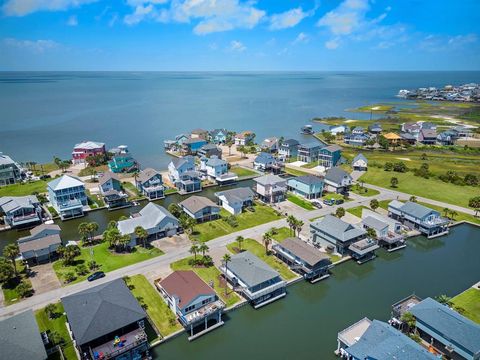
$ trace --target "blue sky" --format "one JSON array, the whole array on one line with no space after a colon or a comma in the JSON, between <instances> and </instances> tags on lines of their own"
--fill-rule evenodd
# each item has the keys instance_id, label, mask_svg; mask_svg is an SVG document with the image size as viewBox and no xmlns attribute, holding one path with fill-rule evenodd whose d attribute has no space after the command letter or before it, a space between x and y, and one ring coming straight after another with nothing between
<instances>
[{"instance_id":1,"label":"blue sky","mask_svg":"<svg viewBox=\"0 0 480 360\"><path fill-rule=\"evenodd\" d=\"M297 1L275 0L256 1L225 0L0 0L0 70L238 70L242 71L291 70L480 70L480 0L449 1L437 0L342 0Z\"/></svg>"}]
</instances>

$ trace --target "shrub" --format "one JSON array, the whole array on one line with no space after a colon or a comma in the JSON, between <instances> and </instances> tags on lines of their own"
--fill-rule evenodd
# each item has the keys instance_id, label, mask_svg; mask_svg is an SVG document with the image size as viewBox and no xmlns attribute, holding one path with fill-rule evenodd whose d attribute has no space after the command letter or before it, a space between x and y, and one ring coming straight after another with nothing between
<instances>
[{"instance_id":1,"label":"shrub","mask_svg":"<svg viewBox=\"0 0 480 360\"><path fill-rule=\"evenodd\" d=\"M235 216L233 215L231 215L226 218L224 218L224 222L225 221L232 227L236 227L238 226L238 222Z\"/></svg>"},{"instance_id":2,"label":"shrub","mask_svg":"<svg viewBox=\"0 0 480 360\"><path fill-rule=\"evenodd\" d=\"M25 281L22 281L16 288L18 293L21 298L29 297L29 296L33 295L33 289L30 283Z\"/></svg>"},{"instance_id":3,"label":"shrub","mask_svg":"<svg viewBox=\"0 0 480 360\"><path fill-rule=\"evenodd\" d=\"M72 272L70 271L64 274L64 278L66 283L69 283L75 280L76 278L75 274Z\"/></svg>"},{"instance_id":4,"label":"shrub","mask_svg":"<svg viewBox=\"0 0 480 360\"><path fill-rule=\"evenodd\" d=\"M85 264L80 264L75 267L75 269L76 273L80 276L85 275L89 272Z\"/></svg>"}]
</instances>

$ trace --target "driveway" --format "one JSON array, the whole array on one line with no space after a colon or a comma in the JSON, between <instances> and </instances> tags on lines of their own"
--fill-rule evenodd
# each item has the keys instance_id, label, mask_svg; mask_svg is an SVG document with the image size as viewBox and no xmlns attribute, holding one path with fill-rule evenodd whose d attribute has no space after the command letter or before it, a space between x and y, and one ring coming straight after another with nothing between
<instances>
[{"instance_id":1,"label":"driveway","mask_svg":"<svg viewBox=\"0 0 480 360\"><path fill-rule=\"evenodd\" d=\"M31 267L31 274L30 278L32 286L35 292L35 294L39 294L49 292L49 291L61 288L61 284L54 271L51 263L46 263L48 264L44 264Z\"/></svg>"},{"instance_id":2,"label":"driveway","mask_svg":"<svg viewBox=\"0 0 480 360\"><path fill-rule=\"evenodd\" d=\"M176 250L180 248L187 247L191 246L191 242L186 234L180 234L182 235L177 235L152 241L151 245L161 250L166 253Z\"/></svg>"}]
</instances>

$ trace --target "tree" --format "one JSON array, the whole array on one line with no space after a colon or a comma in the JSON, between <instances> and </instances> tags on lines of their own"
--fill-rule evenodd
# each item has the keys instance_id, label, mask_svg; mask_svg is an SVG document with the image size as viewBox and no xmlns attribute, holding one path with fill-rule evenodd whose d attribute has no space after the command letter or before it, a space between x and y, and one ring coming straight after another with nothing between
<instances>
[{"instance_id":1,"label":"tree","mask_svg":"<svg viewBox=\"0 0 480 360\"><path fill-rule=\"evenodd\" d=\"M297 220L293 215L289 215L286 220L288 225L289 225L290 231L293 236L294 234L294 227Z\"/></svg>"},{"instance_id":2,"label":"tree","mask_svg":"<svg viewBox=\"0 0 480 360\"><path fill-rule=\"evenodd\" d=\"M174 203L171 203L168 207L168 211L174 216L178 218L180 217L182 213L182 209L181 208L178 204Z\"/></svg>"},{"instance_id":3,"label":"tree","mask_svg":"<svg viewBox=\"0 0 480 360\"><path fill-rule=\"evenodd\" d=\"M14 271L12 266L9 261L8 261L4 258L0 258L0 283L5 283L11 280L14 276Z\"/></svg>"},{"instance_id":4,"label":"tree","mask_svg":"<svg viewBox=\"0 0 480 360\"><path fill-rule=\"evenodd\" d=\"M54 330L50 332L48 336L49 340L55 345L58 345L63 343L64 341L63 337L60 335L58 331Z\"/></svg>"},{"instance_id":5,"label":"tree","mask_svg":"<svg viewBox=\"0 0 480 360\"><path fill-rule=\"evenodd\" d=\"M137 226L134 230L135 235L141 242L144 248L146 247L146 240L148 237L148 233L143 227L139 226Z\"/></svg>"},{"instance_id":6,"label":"tree","mask_svg":"<svg viewBox=\"0 0 480 360\"><path fill-rule=\"evenodd\" d=\"M205 258L206 254L209 250L209 248L207 244L203 242L198 246L198 251L201 252L203 257Z\"/></svg>"},{"instance_id":7,"label":"tree","mask_svg":"<svg viewBox=\"0 0 480 360\"><path fill-rule=\"evenodd\" d=\"M300 220L297 220L295 223L294 229L298 232L298 235L296 236L300 236L300 232L301 232L303 225L304 227L304 222Z\"/></svg>"},{"instance_id":8,"label":"tree","mask_svg":"<svg viewBox=\"0 0 480 360\"><path fill-rule=\"evenodd\" d=\"M389 148L389 142L384 136L380 135L378 139L378 142L381 147L386 150L390 149Z\"/></svg>"},{"instance_id":9,"label":"tree","mask_svg":"<svg viewBox=\"0 0 480 360\"><path fill-rule=\"evenodd\" d=\"M241 236L237 236L236 241L238 245L240 252L242 249L242 245L244 241L244 238Z\"/></svg>"},{"instance_id":10,"label":"tree","mask_svg":"<svg viewBox=\"0 0 480 360\"><path fill-rule=\"evenodd\" d=\"M345 215L345 209L342 207L338 207L336 210L335 215L336 217L341 218Z\"/></svg>"},{"instance_id":11,"label":"tree","mask_svg":"<svg viewBox=\"0 0 480 360\"><path fill-rule=\"evenodd\" d=\"M56 305L51 303L52 304L48 304L44 309L45 313L49 319L53 319L55 318L57 314L56 309L57 311Z\"/></svg>"},{"instance_id":12,"label":"tree","mask_svg":"<svg viewBox=\"0 0 480 360\"><path fill-rule=\"evenodd\" d=\"M222 258L222 260L224 264L225 272L224 270L225 286L225 295L227 295L228 286L227 281L228 264L231 260L231 258L230 254L226 253Z\"/></svg>"},{"instance_id":13,"label":"tree","mask_svg":"<svg viewBox=\"0 0 480 360\"><path fill-rule=\"evenodd\" d=\"M197 244L195 243L190 247L189 252L194 255L194 260L196 261L197 254L199 250L199 248Z\"/></svg>"},{"instance_id":14,"label":"tree","mask_svg":"<svg viewBox=\"0 0 480 360\"><path fill-rule=\"evenodd\" d=\"M109 222L107 226L107 230L108 229L116 228L117 226L117 222L113 220L109 221Z\"/></svg>"},{"instance_id":15,"label":"tree","mask_svg":"<svg viewBox=\"0 0 480 360\"><path fill-rule=\"evenodd\" d=\"M417 197L413 195L411 197L410 195L409 201L412 202L417 202Z\"/></svg>"},{"instance_id":16,"label":"tree","mask_svg":"<svg viewBox=\"0 0 480 360\"><path fill-rule=\"evenodd\" d=\"M17 291L20 297L23 298L30 296L33 294L33 290L32 286L30 282L22 281L21 281L19 285L16 288Z\"/></svg>"},{"instance_id":17,"label":"tree","mask_svg":"<svg viewBox=\"0 0 480 360\"><path fill-rule=\"evenodd\" d=\"M245 146L240 145L240 146L237 147L237 150L241 153L242 157L245 157L246 151L247 151Z\"/></svg>"},{"instance_id":18,"label":"tree","mask_svg":"<svg viewBox=\"0 0 480 360\"><path fill-rule=\"evenodd\" d=\"M408 329L408 332L413 332L416 327L416 319L413 315L413 314L409 312L405 312L401 317L400 320L407 325Z\"/></svg>"},{"instance_id":19,"label":"tree","mask_svg":"<svg viewBox=\"0 0 480 360\"><path fill-rule=\"evenodd\" d=\"M191 234L196 224L196 220L185 214L184 214L179 218L180 225L184 230L187 234Z\"/></svg>"},{"instance_id":20,"label":"tree","mask_svg":"<svg viewBox=\"0 0 480 360\"><path fill-rule=\"evenodd\" d=\"M387 171L392 171L393 169L393 163L391 162L386 162L384 166L384 170Z\"/></svg>"},{"instance_id":21,"label":"tree","mask_svg":"<svg viewBox=\"0 0 480 360\"><path fill-rule=\"evenodd\" d=\"M455 210L451 210L450 212L451 220L455 220L455 218L458 214Z\"/></svg>"},{"instance_id":22,"label":"tree","mask_svg":"<svg viewBox=\"0 0 480 360\"><path fill-rule=\"evenodd\" d=\"M263 242L265 247L265 251L268 256L269 250L269 246L272 240L272 236L270 232L266 232L263 236Z\"/></svg>"},{"instance_id":23,"label":"tree","mask_svg":"<svg viewBox=\"0 0 480 360\"><path fill-rule=\"evenodd\" d=\"M466 185L472 186L476 186L479 184L479 180L477 176L474 174L466 174L464 178L464 181Z\"/></svg>"},{"instance_id":24,"label":"tree","mask_svg":"<svg viewBox=\"0 0 480 360\"><path fill-rule=\"evenodd\" d=\"M88 270L85 264L80 264L75 267L75 272L80 276L88 274L89 271Z\"/></svg>"},{"instance_id":25,"label":"tree","mask_svg":"<svg viewBox=\"0 0 480 360\"><path fill-rule=\"evenodd\" d=\"M95 233L98 231L99 227L98 223L94 222L90 222L87 226L87 230L90 241L90 242L94 242L93 241L95 237Z\"/></svg>"},{"instance_id":26,"label":"tree","mask_svg":"<svg viewBox=\"0 0 480 360\"><path fill-rule=\"evenodd\" d=\"M80 255L81 251L79 247L76 245L70 245L66 246L60 245L62 246L58 247L57 251L62 258L63 258L65 266L66 265L71 265L76 257Z\"/></svg>"},{"instance_id":27,"label":"tree","mask_svg":"<svg viewBox=\"0 0 480 360\"><path fill-rule=\"evenodd\" d=\"M392 188L396 188L397 187L399 182L397 177L392 177L390 180L391 186Z\"/></svg>"},{"instance_id":28,"label":"tree","mask_svg":"<svg viewBox=\"0 0 480 360\"><path fill-rule=\"evenodd\" d=\"M18 275L17 269L16 258L19 256L20 252L17 244L11 243L6 246L3 250L3 256L11 261L13 268L15 276L16 278Z\"/></svg>"},{"instance_id":29,"label":"tree","mask_svg":"<svg viewBox=\"0 0 480 360\"><path fill-rule=\"evenodd\" d=\"M377 237L376 231L372 228L367 228L367 233L368 237L373 238L371 239L376 239Z\"/></svg>"},{"instance_id":30,"label":"tree","mask_svg":"<svg viewBox=\"0 0 480 360\"><path fill-rule=\"evenodd\" d=\"M370 207L373 211L377 211L376 210L379 206L379 201L376 199L372 199L370 202Z\"/></svg>"},{"instance_id":31,"label":"tree","mask_svg":"<svg viewBox=\"0 0 480 360\"><path fill-rule=\"evenodd\" d=\"M75 274L71 271L68 272L64 274L64 278L66 283L69 283L75 280L76 278Z\"/></svg>"},{"instance_id":32,"label":"tree","mask_svg":"<svg viewBox=\"0 0 480 360\"><path fill-rule=\"evenodd\" d=\"M474 209L475 215L476 216L478 216L478 212L480 211L480 196L477 196L470 199L469 200L468 206Z\"/></svg>"},{"instance_id":33,"label":"tree","mask_svg":"<svg viewBox=\"0 0 480 360\"><path fill-rule=\"evenodd\" d=\"M82 240L87 240L88 232L89 234L88 225L90 225L86 222L83 222L78 225L78 232Z\"/></svg>"},{"instance_id":34,"label":"tree","mask_svg":"<svg viewBox=\"0 0 480 360\"><path fill-rule=\"evenodd\" d=\"M448 215L450 211L450 209L448 208L444 208L443 211L445 217L448 217Z\"/></svg>"},{"instance_id":35,"label":"tree","mask_svg":"<svg viewBox=\"0 0 480 360\"><path fill-rule=\"evenodd\" d=\"M444 294L441 295L437 296L436 295L435 300L438 302L444 305L448 306L452 306L453 304L451 297L448 296Z\"/></svg>"},{"instance_id":36,"label":"tree","mask_svg":"<svg viewBox=\"0 0 480 360\"><path fill-rule=\"evenodd\" d=\"M421 160L426 161L424 160L428 160L427 154L425 153L424 152L421 156Z\"/></svg>"}]
</instances>

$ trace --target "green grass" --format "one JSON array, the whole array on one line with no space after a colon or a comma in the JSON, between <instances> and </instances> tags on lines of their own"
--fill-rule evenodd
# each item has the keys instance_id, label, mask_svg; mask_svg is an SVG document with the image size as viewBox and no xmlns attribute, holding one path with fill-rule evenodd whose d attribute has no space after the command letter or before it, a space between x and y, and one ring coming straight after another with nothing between
<instances>
[{"instance_id":1,"label":"green grass","mask_svg":"<svg viewBox=\"0 0 480 360\"><path fill-rule=\"evenodd\" d=\"M162 336L167 336L183 328L180 323L176 320L176 315L171 310L155 288L148 281L143 275L136 275L128 278L127 284L132 287L131 290L132 294L137 298L142 298L143 302L146 306L146 312Z\"/></svg>"},{"instance_id":2,"label":"green grass","mask_svg":"<svg viewBox=\"0 0 480 360\"><path fill-rule=\"evenodd\" d=\"M362 210L365 209L369 209L368 207L361 205L363 206L359 206L347 209L345 210L351 214L360 218L362 218Z\"/></svg>"},{"instance_id":3,"label":"green grass","mask_svg":"<svg viewBox=\"0 0 480 360\"><path fill-rule=\"evenodd\" d=\"M288 194L287 196L287 200L307 210L314 210L315 208L310 202L303 199L298 196L292 194Z\"/></svg>"},{"instance_id":4,"label":"green grass","mask_svg":"<svg viewBox=\"0 0 480 360\"><path fill-rule=\"evenodd\" d=\"M229 307L240 301L240 297L232 290L228 289L226 295L225 292L224 282L220 283L221 275L219 270L215 266L207 267L193 267L189 264L189 260L193 259L194 256L179 260L169 265L174 271L179 270L192 270L208 284L213 283L213 287L226 306Z\"/></svg>"},{"instance_id":5,"label":"green grass","mask_svg":"<svg viewBox=\"0 0 480 360\"><path fill-rule=\"evenodd\" d=\"M100 172L105 172L109 171L108 165L101 165L99 166L93 167L89 166L80 170L78 174L79 177L89 176L92 175L97 174Z\"/></svg>"},{"instance_id":6,"label":"green grass","mask_svg":"<svg viewBox=\"0 0 480 360\"><path fill-rule=\"evenodd\" d=\"M329 256L332 263L334 263L342 259L342 257L337 255L329 254L327 255Z\"/></svg>"},{"instance_id":7,"label":"green grass","mask_svg":"<svg viewBox=\"0 0 480 360\"><path fill-rule=\"evenodd\" d=\"M330 199L337 200L341 199L345 200L343 195L342 194L332 193L326 193L328 194L324 195L323 199L328 200L332 200ZM350 200L347 200L344 202L348 201Z\"/></svg>"},{"instance_id":8,"label":"green grass","mask_svg":"<svg viewBox=\"0 0 480 360\"><path fill-rule=\"evenodd\" d=\"M58 170L59 170L58 166L54 163L46 163L44 164L39 164L35 166L35 170L32 170L34 174L38 176L45 175L53 171ZM43 173L42 171L43 168Z\"/></svg>"},{"instance_id":9,"label":"green grass","mask_svg":"<svg viewBox=\"0 0 480 360\"><path fill-rule=\"evenodd\" d=\"M277 232L274 236L273 234L273 239L277 241L277 242L281 242L287 238L294 236L293 234L292 236L291 230L287 227L282 227L277 229Z\"/></svg>"},{"instance_id":10,"label":"green grass","mask_svg":"<svg viewBox=\"0 0 480 360\"><path fill-rule=\"evenodd\" d=\"M477 323L480 323L480 290L475 288L471 288L452 298L452 302L457 306L462 308L466 311L462 314L466 317Z\"/></svg>"},{"instance_id":11,"label":"green grass","mask_svg":"<svg viewBox=\"0 0 480 360\"><path fill-rule=\"evenodd\" d=\"M0 187L0 197L7 196L23 196L30 195L34 193L47 193L47 181L43 180L31 182L25 183L21 183ZM49 179L50 182L53 179Z\"/></svg>"},{"instance_id":12,"label":"green grass","mask_svg":"<svg viewBox=\"0 0 480 360\"><path fill-rule=\"evenodd\" d=\"M240 167L236 166L238 167L233 167L229 170L234 173L240 178L244 177L255 176L259 175L258 173L252 170L247 169L242 167Z\"/></svg>"},{"instance_id":13,"label":"green grass","mask_svg":"<svg viewBox=\"0 0 480 360\"><path fill-rule=\"evenodd\" d=\"M135 247L133 253L117 254L115 252L108 249L108 243L105 242L93 247L93 258L100 267L100 271L109 272L124 267L162 255L162 251L154 247L145 249L145 248L139 246ZM59 279L64 280L65 273L70 272L75 272L75 266L82 264L88 266L88 262L91 260L90 247L81 247L81 255L75 259L75 264L66 267L61 259L54 262L53 267ZM81 276L77 276L77 279L70 283L70 284L79 282L85 280L89 274Z\"/></svg>"},{"instance_id":14,"label":"green grass","mask_svg":"<svg viewBox=\"0 0 480 360\"><path fill-rule=\"evenodd\" d=\"M246 211L236 216L238 223L238 227L232 227L225 221L221 219L198 224L194 227L194 231L190 238L196 240L204 242L218 237L266 223L280 219L282 217L277 214L275 210L268 206L257 203L254 212ZM226 217L231 215L223 209L221 211L221 216Z\"/></svg>"},{"instance_id":15,"label":"green grass","mask_svg":"<svg viewBox=\"0 0 480 360\"><path fill-rule=\"evenodd\" d=\"M286 173L291 175L293 176L297 176L312 175L308 172L305 172L300 170L294 169L287 167L286 166L285 171Z\"/></svg>"},{"instance_id":16,"label":"green grass","mask_svg":"<svg viewBox=\"0 0 480 360\"><path fill-rule=\"evenodd\" d=\"M266 255L265 251L265 247L253 239L245 239L242 244L242 249L249 251L261 259L266 263L277 271L284 280L290 280L296 277L296 275L281 261L273 255ZM238 243L235 242L226 246L232 253L235 253L235 248L238 248Z\"/></svg>"},{"instance_id":17,"label":"green grass","mask_svg":"<svg viewBox=\"0 0 480 360\"><path fill-rule=\"evenodd\" d=\"M369 197L378 195L380 192L374 189L367 188L363 187L363 188L358 185L355 185L354 187L353 185L350 191L354 193L365 197Z\"/></svg>"},{"instance_id":18,"label":"green grass","mask_svg":"<svg viewBox=\"0 0 480 360\"><path fill-rule=\"evenodd\" d=\"M372 105L368 105L359 107L354 109L350 109L349 111L354 112L368 112L368 113L372 111L375 113L376 112L385 112L393 109L395 107L392 105L378 104L374 104Z\"/></svg>"},{"instance_id":19,"label":"green grass","mask_svg":"<svg viewBox=\"0 0 480 360\"><path fill-rule=\"evenodd\" d=\"M301 166L301 167L311 169L317 166L318 166L318 162L310 162L312 163L308 163Z\"/></svg>"},{"instance_id":20,"label":"green grass","mask_svg":"<svg viewBox=\"0 0 480 360\"><path fill-rule=\"evenodd\" d=\"M66 360L76 360L77 358L76 353L70 338L66 325L67 320L64 314L64 310L63 306L61 302L55 304L56 308L56 317L50 320L45 312L44 308L40 309L35 312L35 316L40 332L57 332L63 339L65 343L62 347L62 351L64 356ZM48 357L48 359L60 359L59 353L55 353Z\"/></svg>"},{"instance_id":21,"label":"green grass","mask_svg":"<svg viewBox=\"0 0 480 360\"><path fill-rule=\"evenodd\" d=\"M122 182L122 186L129 195L129 198L130 200L139 199L143 197L141 193L138 190L132 183L128 182Z\"/></svg>"},{"instance_id":22,"label":"green grass","mask_svg":"<svg viewBox=\"0 0 480 360\"><path fill-rule=\"evenodd\" d=\"M18 295L17 287L20 283L22 281L32 284L30 280L26 275L25 268L21 261L16 261L17 264L18 278L10 280L8 283L2 285L2 289L4 297L4 303L6 306L14 304L19 302L23 300L19 294Z\"/></svg>"},{"instance_id":23,"label":"green grass","mask_svg":"<svg viewBox=\"0 0 480 360\"><path fill-rule=\"evenodd\" d=\"M393 200L383 200L379 201L379 208L381 208L385 210L388 210L388 204Z\"/></svg>"},{"instance_id":24,"label":"green grass","mask_svg":"<svg viewBox=\"0 0 480 360\"><path fill-rule=\"evenodd\" d=\"M174 194L178 192L178 190L174 188L168 188L164 193L165 195Z\"/></svg>"}]
</instances>

